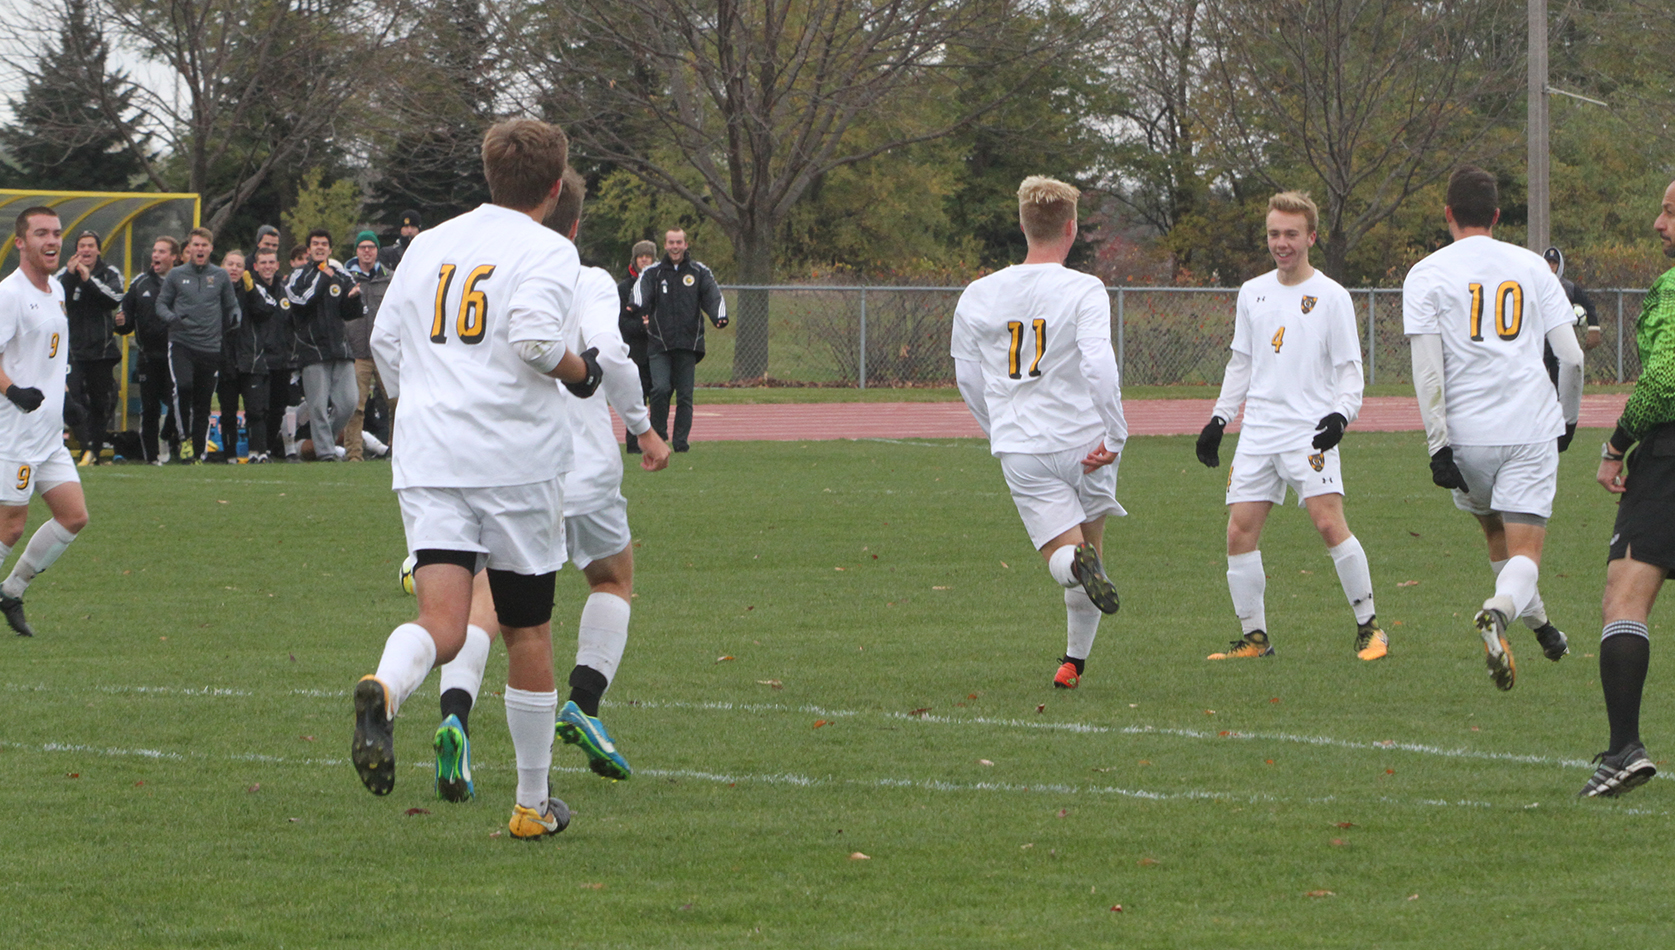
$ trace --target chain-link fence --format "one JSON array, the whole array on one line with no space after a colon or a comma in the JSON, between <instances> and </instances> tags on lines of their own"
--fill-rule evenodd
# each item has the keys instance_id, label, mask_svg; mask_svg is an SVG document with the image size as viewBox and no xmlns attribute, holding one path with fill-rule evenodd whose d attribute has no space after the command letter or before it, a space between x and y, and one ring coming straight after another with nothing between
<instances>
[{"instance_id":1,"label":"chain-link fence","mask_svg":"<svg viewBox=\"0 0 1675 950\"><path fill-rule=\"evenodd\" d=\"M706 332L707 358L697 366L700 386L762 382L859 388L953 385L953 366L948 354L952 315L962 288L906 286L723 286L734 328ZM1112 298L1113 338L1124 385L1220 384L1231 338L1237 290L1229 288L1108 288ZM1351 289L1356 308L1367 383L1410 382L1410 361L1401 319L1400 289ZM1644 290L1590 290L1600 318L1603 344L1585 355L1586 380L1596 383L1633 381L1641 371L1633 331Z\"/></svg>"}]
</instances>

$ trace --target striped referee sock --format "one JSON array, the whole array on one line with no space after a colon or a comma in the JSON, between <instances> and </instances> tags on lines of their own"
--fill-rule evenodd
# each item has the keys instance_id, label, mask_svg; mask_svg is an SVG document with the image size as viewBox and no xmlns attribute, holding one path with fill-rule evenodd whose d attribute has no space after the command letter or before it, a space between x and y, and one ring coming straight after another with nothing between
<instances>
[{"instance_id":1,"label":"striped referee sock","mask_svg":"<svg viewBox=\"0 0 1675 950\"><path fill-rule=\"evenodd\" d=\"M1649 662L1649 636L1646 624L1629 620L1616 620L1607 624L1603 631L1599 657L1600 677L1611 733L1609 754L1619 753L1626 746L1640 741L1639 732L1640 705Z\"/></svg>"}]
</instances>

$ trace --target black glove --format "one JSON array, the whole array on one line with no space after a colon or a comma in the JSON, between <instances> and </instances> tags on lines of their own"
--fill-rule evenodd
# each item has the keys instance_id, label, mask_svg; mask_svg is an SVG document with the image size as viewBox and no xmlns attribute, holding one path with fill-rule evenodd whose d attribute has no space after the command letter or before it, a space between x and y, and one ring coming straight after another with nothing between
<instances>
[{"instance_id":1,"label":"black glove","mask_svg":"<svg viewBox=\"0 0 1675 950\"><path fill-rule=\"evenodd\" d=\"M1451 446L1445 446L1432 455L1430 463L1433 483L1440 487L1460 490L1466 493L1470 490L1454 460Z\"/></svg>"},{"instance_id":2,"label":"black glove","mask_svg":"<svg viewBox=\"0 0 1675 950\"><path fill-rule=\"evenodd\" d=\"M1313 448L1324 453L1340 443L1348 421L1341 413L1333 412L1324 417L1317 423L1316 434L1312 442Z\"/></svg>"},{"instance_id":3,"label":"black glove","mask_svg":"<svg viewBox=\"0 0 1675 950\"><path fill-rule=\"evenodd\" d=\"M726 317L721 317L715 320L714 324L717 329L725 328L729 323L729 319Z\"/></svg>"},{"instance_id":4,"label":"black glove","mask_svg":"<svg viewBox=\"0 0 1675 950\"><path fill-rule=\"evenodd\" d=\"M1227 421L1215 415L1201 431L1196 444L1196 454L1199 461L1210 468L1219 467L1219 447Z\"/></svg>"},{"instance_id":5,"label":"black glove","mask_svg":"<svg viewBox=\"0 0 1675 950\"><path fill-rule=\"evenodd\" d=\"M32 412L39 408L44 399L43 393L38 389L33 387L23 387L13 384L6 391L4 396L26 413Z\"/></svg>"},{"instance_id":6,"label":"black glove","mask_svg":"<svg viewBox=\"0 0 1675 950\"><path fill-rule=\"evenodd\" d=\"M63 408L63 420L65 425L72 430L79 429L86 420L88 414L88 410L81 400L67 392Z\"/></svg>"},{"instance_id":7,"label":"black glove","mask_svg":"<svg viewBox=\"0 0 1675 950\"><path fill-rule=\"evenodd\" d=\"M1557 447L1559 452L1563 453L1569 448L1574 437L1577 426L1573 423L1567 423L1563 434L1557 438Z\"/></svg>"},{"instance_id":8,"label":"black glove","mask_svg":"<svg viewBox=\"0 0 1675 950\"><path fill-rule=\"evenodd\" d=\"M596 359L599 351L597 347L592 347L578 355L586 365L587 375L583 380L576 382L564 382L565 388L578 398L588 398L596 392L602 380L602 371Z\"/></svg>"}]
</instances>

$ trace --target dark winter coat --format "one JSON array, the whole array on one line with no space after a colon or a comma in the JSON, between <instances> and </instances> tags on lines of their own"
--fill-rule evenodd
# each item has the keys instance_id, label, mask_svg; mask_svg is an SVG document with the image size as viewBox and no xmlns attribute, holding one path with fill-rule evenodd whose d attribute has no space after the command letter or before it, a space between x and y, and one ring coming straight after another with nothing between
<instances>
[{"instance_id":1,"label":"dark winter coat","mask_svg":"<svg viewBox=\"0 0 1675 950\"><path fill-rule=\"evenodd\" d=\"M289 320L290 302L285 293L280 276L276 273L271 283L265 283L253 272L247 272L248 289L241 283L239 294L244 319L233 336L234 360L237 370L245 374L265 374L284 370L293 336Z\"/></svg>"},{"instance_id":2,"label":"dark winter coat","mask_svg":"<svg viewBox=\"0 0 1675 950\"><path fill-rule=\"evenodd\" d=\"M116 331L122 334L133 334L143 354L150 359L166 359L169 335L168 326L156 312L156 303L162 287L164 277L149 269L133 278L121 303L126 323Z\"/></svg>"},{"instance_id":3,"label":"dark winter coat","mask_svg":"<svg viewBox=\"0 0 1675 950\"><path fill-rule=\"evenodd\" d=\"M221 355L224 326L237 326L239 319L238 305L231 279L218 265L185 263L172 268L164 278L157 299L156 312L169 326L170 343L203 354Z\"/></svg>"},{"instance_id":4,"label":"dark winter coat","mask_svg":"<svg viewBox=\"0 0 1675 950\"><path fill-rule=\"evenodd\" d=\"M632 299L636 285L642 274L630 266L627 276L618 285L621 308L619 312L619 331L625 342L644 344L647 338L647 329Z\"/></svg>"},{"instance_id":5,"label":"dark winter coat","mask_svg":"<svg viewBox=\"0 0 1675 950\"><path fill-rule=\"evenodd\" d=\"M361 295L349 296L349 291L356 286L355 279L341 268L327 263L315 264L309 263L292 272L285 282L285 290L291 305L290 314L294 329L293 344L294 365L299 367L354 358L346 337L345 322L366 315Z\"/></svg>"},{"instance_id":6,"label":"dark winter coat","mask_svg":"<svg viewBox=\"0 0 1675 950\"><path fill-rule=\"evenodd\" d=\"M361 287L360 297L366 316L348 321L345 325L346 338L355 359L371 359L370 334L382 300L389 287L392 277L391 270L375 260L371 274L362 269L360 262L356 259L347 265L346 271Z\"/></svg>"},{"instance_id":7,"label":"dark winter coat","mask_svg":"<svg viewBox=\"0 0 1675 950\"><path fill-rule=\"evenodd\" d=\"M704 349L702 310L719 327L727 318L725 300L710 268L686 256L677 266L666 256L647 269L636 284L632 301L636 313L649 317L647 328L650 351L691 350L702 356Z\"/></svg>"},{"instance_id":8,"label":"dark winter coat","mask_svg":"<svg viewBox=\"0 0 1675 950\"><path fill-rule=\"evenodd\" d=\"M56 275L64 289L69 329L69 359L73 361L119 359L121 354L117 341L114 314L123 301L124 293L121 274L101 257L96 259L86 281L72 267L65 267Z\"/></svg>"}]
</instances>

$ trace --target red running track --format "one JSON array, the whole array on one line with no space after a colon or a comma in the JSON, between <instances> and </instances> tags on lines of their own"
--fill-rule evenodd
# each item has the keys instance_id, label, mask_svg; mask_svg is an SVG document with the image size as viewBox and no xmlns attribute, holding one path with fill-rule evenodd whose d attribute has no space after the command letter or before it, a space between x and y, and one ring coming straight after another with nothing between
<instances>
[{"instance_id":1,"label":"red running track","mask_svg":"<svg viewBox=\"0 0 1675 950\"><path fill-rule=\"evenodd\" d=\"M910 439L982 437L981 431L962 402L770 404L750 405L703 405L701 390L694 414L692 441L804 441L850 439ZM1170 435L1197 434L1210 416L1215 400L1130 400L1123 404L1131 435ZM1415 397L1369 397L1351 431L1416 431L1422 428ZM1613 427L1627 399L1626 394L1584 395L1579 424L1585 428ZM624 431L617 420L619 440ZM1237 421L1228 430L1239 431Z\"/></svg>"}]
</instances>

